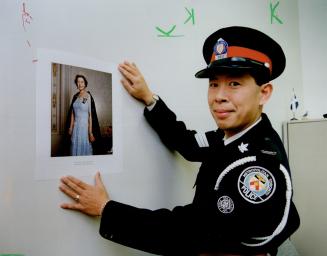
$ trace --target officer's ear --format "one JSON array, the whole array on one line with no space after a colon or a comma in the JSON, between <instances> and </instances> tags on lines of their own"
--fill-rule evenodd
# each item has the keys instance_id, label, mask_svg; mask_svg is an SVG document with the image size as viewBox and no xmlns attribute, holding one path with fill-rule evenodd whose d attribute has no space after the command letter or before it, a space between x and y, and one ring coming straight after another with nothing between
<instances>
[{"instance_id":1,"label":"officer's ear","mask_svg":"<svg viewBox=\"0 0 327 256\"><path fill-rule=\"evenodd\" d=\"M271 94L272 96L273 87L271 83L266 83L260 86L260 106L262 106L267 103L270 98Z\"/></svg>"}]
</instances>

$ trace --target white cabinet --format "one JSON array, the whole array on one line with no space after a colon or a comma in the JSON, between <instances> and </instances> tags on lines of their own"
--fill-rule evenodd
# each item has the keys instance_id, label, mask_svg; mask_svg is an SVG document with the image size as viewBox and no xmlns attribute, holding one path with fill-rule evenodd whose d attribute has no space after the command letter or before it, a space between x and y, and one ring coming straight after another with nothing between
<instances>
[{"instance_id":1,"label":"white cabinet","mask_svg":"<svg viewBox=\"0 0 327 256\"><path fill-rule=\"evenodd\" d=\"M294 195L294 201L300 214L301 222L299 230L290 238L301 256L318 256L327 255L327 119L320 120L292 121L284 124L283 129L283 136L285 147L289 157L293 181Z\"/></svg>"}]
</instances>

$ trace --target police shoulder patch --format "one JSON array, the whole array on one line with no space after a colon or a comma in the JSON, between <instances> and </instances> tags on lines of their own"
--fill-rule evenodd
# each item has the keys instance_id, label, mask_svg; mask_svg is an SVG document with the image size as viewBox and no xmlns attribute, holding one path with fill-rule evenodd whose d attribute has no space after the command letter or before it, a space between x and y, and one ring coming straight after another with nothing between
<instances>
[{"instance_id":1,"label":"police shoulder patch","mask_svg":"<svg viewBox=\"0 0 327 256\"><path fill-rule=\"evenodd\" d=\"M239 192L245 200L251 203L256 204L262 203L266 201L273 195L275 191L276 185L275 179L271 172L264 168L259 166L251 166L243 170L238 179L238 188Z\"/></svg>"}]
</instances>

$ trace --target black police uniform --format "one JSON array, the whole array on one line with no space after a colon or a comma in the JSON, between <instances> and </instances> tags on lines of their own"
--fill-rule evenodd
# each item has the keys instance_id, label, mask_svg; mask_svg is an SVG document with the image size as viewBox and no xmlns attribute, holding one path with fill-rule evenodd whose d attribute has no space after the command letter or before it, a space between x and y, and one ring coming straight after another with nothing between
<instances>
[{"instance_id":1,"label":"black police uniform","mask_svg":"<svg viewBox=\"0 0 327 256\"><path fill-rule=\"evenodd\" d=\"M153 210L137 208L111 200L105 207L101 218L100 233L103 237L124 245L160 255L198 255L202 253L218 252L243 255L252 255L270 252L273 256L277 249L299 226L299 217L292 200L292 185L287 157L281 140L272 127L266 115L262 114L261 118L254 126L235 137L233 141L225 145L223 131L218 129L201 135L186 128L183 122L177 121L175 115L160 98L151 111L145 109L145 117L167 147L180 153L188 160L202 163L196 180L196 189L194 199L191 204L176 207L172 210L165 209ZM203 47L203 55L208 66L195 74L199 78L210 78L220 73L239 72L250 73L259 85L278 77L285 68L285 56L279 44L262 32L250 28L240 27L229 27L218 30L207 38Z\"/></svg>"},{"instance_id":2,"label":"black police uniform","mask_svg":"<svg viewBox=\"0 0 327 256\"><path fill-rule=\"evenodd\" d=\"M167 147L176 150L188 160L202 162L196 181L196 190L193 202L188 205L175 207L172 211L167 209L151 210L137 208L114 201L110 201L104 209L100 227L100 234L104 237L118 243L141 250L161 255L196 255L202 252L221 252L248 255L272 252L294 232L299 227L299 218L292 201L292 187L288 161L281 140L272 127L266 115L262 113L262 119L252 128L239 138L227 145L224 144L224 133L220 130L208 132L202 136L194 131L187 130L183 122L177 121L175 115L160 99L152 110L145 110L145 117Z\"/></svg>"}]
</instances>

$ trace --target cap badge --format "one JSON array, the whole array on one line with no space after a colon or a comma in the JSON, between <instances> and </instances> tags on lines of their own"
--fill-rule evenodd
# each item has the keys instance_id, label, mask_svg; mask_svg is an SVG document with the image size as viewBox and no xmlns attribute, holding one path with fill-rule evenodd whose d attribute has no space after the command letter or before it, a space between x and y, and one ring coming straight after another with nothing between
<instances>
[{"instance_id":1,"label":"cap badge","mask_svg":"<svg viewBox=\"0 0 327 256\"><path fill-rule=\"evenodd\" d=\"M214 50L215 60L219 60L222 59L227 58L228 44L224 39L220 38L221 39L218 39L214 47Z\"/></svg>"}]
</instances>

